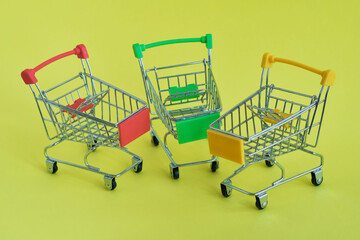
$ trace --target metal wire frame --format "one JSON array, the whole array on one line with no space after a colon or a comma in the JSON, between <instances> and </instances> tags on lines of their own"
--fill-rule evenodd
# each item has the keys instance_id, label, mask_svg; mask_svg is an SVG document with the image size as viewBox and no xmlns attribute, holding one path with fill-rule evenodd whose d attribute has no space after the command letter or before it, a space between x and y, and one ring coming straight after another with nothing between
<instances>
[{"instance_id":1,"label":"metal wire frame","mask_svg":"<svg viewBox=\"0 0 360 240\"><path fill-rule=\"evenodd\" d=\"M325 88L322 86L318 95L310 95L275 87L273 84L269 85L269 69L263 69L259 90L235 106L210 125L210 129L212 129L243 140L245 157L245 164L238 169L221 183L222 189L224 196L229 196L232 188L249 195L255 195L260 204L257 208L264 208L267 203L267 196L266 191L284 183L309 173L315 174L315 181L322 182L322 176L323 156L306 148L317 146L328 94L330 87L327 87L324 97L322 93ZM231 179L251 165L262 161L267 161L270 166L275 165L281 169L281 177L270 186L259 191L253 193L237 187L233 185ZM300 150L306 153L316 156L320 158L320 165L309 170L286 179L285 178L285 170L274 158L294 151ZM317 127L317 131L311 139L309 139L310 131ZM288 117L284 117L273 110L278 108L282 113L286 113ZM266 83L262 87L265 70L266 72ZM275 121L269 123L265 118L269 118ZM288 98L284 98L283 95L288 95Z\"/></svg>"},{"instance_id":2,"label":"metal wire frame","mask_svg":"<svg viewBox=\"0 0 360 240\"><path fill-rule=\"evenodd\" d=\"M176 127L176 121L197 117L221 111L221 102L220 97L212 71L207 61L201 61L164 67L158 68L155 67L144 71L146 75L144 80L147 97L150 103L152 103L155 111L151 114L157 114L162 121L174 137L177 138ZM159 71L165 69L176 68L191 65L195 65L198 64L202 64L204 68L204 71L200 71L159 77ZM188 76L194 76L194 83L200 85L200 89L182 94L177 94L169 95L169 89L174 86L181 87L185 87L192 83L191 82ZM155 72L157 89L156 91L147 73L153 71ZM170 101L174 98L181 96L188 96L191 95L202 95L197 98L188 98L176 101ZM160 88L162 85L160 81L165 79L167 87ZM171 85L171 79L175 79L175 85Z\"/></svg>"},{"instance_id":3,"label":"metal wire frame","mask_svg":"<svg viewBox=\"0 0 360 240\"><path fill-rule=\"evenodd\" d=\"M83 59L81 60L84 72L81 72L77 75L45 91L41 90L37 83L33 86L29 85L37 104L49 140L58 139L56 142L46 147L44 151L47 160L47 164L54 165L54 163L59 162L105 175L105 182L107 187L111 189L111 183L112 179L121 175L132 168L137 169L142 162L142 158L131 152L126 148L120 146L118 125L123 121L134 115L146 107L146 103L138 98L93 76L92 75L90 65L86 59L86 63L89 73L87 73ZM125 170L116 174L101 172L99 168L89 165L87 161L87 156L99 146L103 146L117 148L133 156L133 164ZM47 150L55 146L66 140L88 144L89 151L85 154L84 161L85 166L83 166L53 158L47 154ZM74 103L79 98L86 100L76 110L68 106ZM86 112L79 111L80 109L88 106L92 107Z\"/></svg>"},{"instance_id":4,"label":"metal wire frame","mask_svg":"<svg viewBox=\"0 0 360 240\"><path fill-rule=\"evenodd\" d=\"M265 156L276 157L300 148L304 148L309 146L315 147L318 141L319 135L326 98L318 100L317 96L311 96L298 93L292 93L309 100L310 104L306 105L278 97L274 94L276 89L279 95L285 90L271 85L262 88L234 107L217 120L210 125L212 129L244 140L245 154L245 162L262 161ZM275 124L267 123L264 119L265 115L260 112L264 109L273 109L276 108L280 109L288 114L293 114L289 117L281 120L273 118L279 122ZM306 143L310 128L318 127L315 144ZM315 118L316 109L322 107L321 118ZM219 128L214 128L215 124L219 124ZM262 97L266 102L261 102ZM268 106L268 108L263 108L263 105ZM266 117L271 118L268 114Z\"/></svg>"},{"instance_id":5,"label":"metal wire frame","mask_svg":"<svg viewBox=\"0 0 360 240\"><path fill-rule=\"evenodd\" d=\"M72 137L76 136L72 130L81 132L84 129L88 129L88 133L96 136L105 138L111 135L118 134L117 129L117 125L135 113L145 108L146 103L139 99L105 82L86 73L79 73L78 75L60 84L45 91L41 91L37 84L36 85L40 95L36 95L32 86L30 85L39 108L43 121L53 123L56 134L51 136L47 128L47 124L44 123L49 139L60 138L64 138L77 141L84 142L88 141L88 138L75 139ZM101 98L88 113L84 113L69 107L76 99L83 98L87 99L93 96L89 92L98 92L97 97ZM51 92L60 87L66 88L66 85L77 80L82 83L80 86L52 99L48 97ZM41 105L48 111L42 111ZM84 77L91 78L91 83ZM103 145L101 138L98 144ZM93 90L91 86L97 86ZM94 104L94 100L89 103ZM106 135L103 131L108 132Z\"/></svg>"},{"instance_id":6,"label":"metal wire frame","mask_svg":"<svg viewBox=\"0 0 360 240\"><path fill-rule=\"evenodd\" d=\"M164 150L171 162L170 167L170 171L182 166L187 166L206 163L217 163L215 170L218 166L218 159L214 156L208 160L191 162L179 164L174 161L172 154L167 144L167 137L171 135L178 140L176 125L176 121L184 120L217 112L221 112L221 101L219 92L212 72L211 53L211 49L208 49L208 61L204 60L181 64L149 69L145 68L142 58L138 60L142 75L147 101L151 114L156 116L151 118L151 136L156 138ZM160 75L161 70L179 69L195 65L202 66L201 70L186 72L180 74ZM169 95L169 91L170 87L185 87L192 83L201 87L196 91L192 91L180 94ZM165 134L163 140L159 136L153 127L152 121L160 119L168 130ZM176 97L193 96L198 95L200 97L192 98L188 98L176 101L170 101ZM155 88L151 81L148 73L155 73ZM161 83L165 80L165 85Z\"/></svg>"}]
</instances>

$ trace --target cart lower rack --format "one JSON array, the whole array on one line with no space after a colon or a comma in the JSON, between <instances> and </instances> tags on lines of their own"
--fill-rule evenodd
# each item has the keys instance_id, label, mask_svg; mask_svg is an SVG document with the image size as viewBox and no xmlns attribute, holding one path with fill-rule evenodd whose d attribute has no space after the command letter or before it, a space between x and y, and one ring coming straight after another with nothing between
<instances>
[{"instance_id":1,"label":"cart lower rack","mask_svg":"<svg viewBox=\"0 0 360 240\"><path fill-rule=\"evenodd\" d=\"M261 80L260 89L230 110L210 125L208 132L209 147L212 154L234 161L243 165L221 183L221 190L224 197L229 197L233 189L249 195L254 195L256 199L256 207L262 209L266 207L268 202L266 191L306 174L311 173L313 185L319 186L323 180L322 168L323 164L323 156L308 149L317 145L329 89L334 84L335 74L332 70L323 71L286 59L276 58L269 54L264 54L262 65L263 70ZM318 95L309 95L276 87L273 84L269 85L269 68L276 62L281 62L300 67L318 74L322 76L321 84L322 86ZM250 192L232 184L232 178L253 164L263 162L270 167L275 165L281 169L281 177L268 187L256 192ZM297 150L316 156L320 161L320 165L299 174L285 179L285 168L275 158ZM265 71L266 73L266 84L262 86ZM325 95L323 92L326 87ZM311 137L309 132L313 133Z\"/></svg>"},{"instance_id":2,"label":"cart lower rack","mask_svg":"<svg viewBox=\"0 0 360 240\"><path fill-rule=\"evenodd\" d=\"M88 59L88 54L84 45L79 45L73 50L59 55L50 59L33 69L27 69L23 71L21 75L25 83L30 86L36 101L47 135L50 140L57 139L57 141L46 147L44 151L46 158L46 165L50 173L55 173L58 169L57 163L62 163L104 175L105 186L112 191L116 186L115 178L120 176L132 169L136 172L142 171L142 158L128 150L125 146L137 138L150 130L150 123L149 110L146 106L145 102L97 78L92 75ZM81 60L83 71L68 80L45 91L41 90L37 83L36 72L47 65L57 60L73 54L77 55ZM87 159L90 153L101 146L116 148L125 152L132 156L132 164L124 170L118 173L110 173L102 171L99 168L89 164ZM88 149L84 157L84 165L81 165L65 161L49 156L47 152L49 148L56 146L66 140L83 143L87 145ZM85 66L87 65L88 73Z\"/></svg>"}]
</instances>

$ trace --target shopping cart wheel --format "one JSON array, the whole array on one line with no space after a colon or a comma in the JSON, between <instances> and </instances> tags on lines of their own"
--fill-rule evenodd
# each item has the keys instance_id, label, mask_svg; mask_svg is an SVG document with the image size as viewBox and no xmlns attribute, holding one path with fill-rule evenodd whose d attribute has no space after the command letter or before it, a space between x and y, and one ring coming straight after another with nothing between
<instances>
[{"instance_id":1,"label":"shopping cart wheel","mask_svg":"<svg viewBox=\"0 0 360 240\"><path fill-rule=\"evenodd\" d=\"M107 189L112 190L114 190L116 188L117 184L114 177L106 176L104 176L105 185Z\"/></svg>"},{"instance_id":2,"label":"shopping cart wheel","mask_svg":"<svg viewBox=\"0 0 360 240\"><path fill-rule=\"evenodd\" d=\"M179 168L175 166L173 166L172 162L170 165L170 174L173 179L178 179L179 177Z\"/></svg>"},{"instance_id":3,"label":"shopping cart wheel","mask_svg":"<svg viewBox=\"0 0 360 240\"><path fill-rule=\"evenodd\" d=\"M137 165L133 168L133 169L135 173L140 173L142 170L143 162L142 161Z\"/></svg>"},{"instance_id":4,"label":"shopping cart wheel","mask_svg":"<svg viewBox=\"0 0 360 240\"><path fill-rule=\"evenodd\" d=\"M211 170L212 172L216 172L216 171L219 167L219 161L215 161L211 162Z\"/></svg>"},{"instance_id":5,"label":"shopping cart wheel","mask_svg":"<svg viewBox=\"0 0 360 240\"><path fill-rule=\"evenodd\" d=\"M256 200L255 204L257 208L261 210L265 208L268 204L267 195L266 193L262 193L262 194L255 196Z\"/></svg>"},{"instance_id":6,"label":"shopping cart wheel","mask_svg":"<svg viewBox=\"0 0 360 240\"><path fill-rule=\"evenodd\" d=\"M58 171L57 162L47 159L46 161L46 165L49 172L52 174L56 173Z\"/></svg>"},{"instance_id":7,"label":"shopping cart wheel","mask_svg":"<svg viewBox=\"0 0 360 240\"><path fill-rule=\"evenodd\" d=\"M222 183L221 184L221 190L222 194L224 197L228 197L230 196L232 192L232 188L229 187ZM224 182L230 184L232 183L230 180L228 180L226 181Z\"/></svg>"},{"instance_id":8,"label":"shopping cart wheel","mask_svg":"<svg viewBox=\"0 0 360 240\"><path fill-rule=\"evenodd\" d=\"M323 173L321 169L320 170L312 172L311 173L311 181L313 185L318 186L323 182Z\"/></svg>"},{"instance_id":9,"label":"shopping cart wheel","mask_svg":"<svg viewBox=\"0 0 360 240\"><path fill-rule=\"evenodd\" d=\"M158 146L159 145L159 141L156 136L152 136L151 141L154 146Z\"/></svg>"},{"instance_id":10,"label":"shopping cart wheel","mask_svg":"<svg viewBox=\"0 0 360 240\"><path fill-rule=\"evenodd\" d=\"M274 162L273 162L269 160L265 160L266 166L271 167L274 165Z\"/></svg>"}]
</instances>

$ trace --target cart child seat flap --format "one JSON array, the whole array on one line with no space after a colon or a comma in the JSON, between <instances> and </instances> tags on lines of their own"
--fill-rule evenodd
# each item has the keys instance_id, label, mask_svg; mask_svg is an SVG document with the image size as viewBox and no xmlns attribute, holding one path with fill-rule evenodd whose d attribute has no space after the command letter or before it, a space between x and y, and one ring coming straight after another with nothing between
<instances>
[{"instance_id":1,"label":"cart child seat flap","mask_svg":"<svg viewBox=\"0 0 360 240\"><path fill-rule=\"evenodd\" d=\"M173 87L169 88L169 94L171 95L175 95L171 100L172 102L182 100L196 98L200 97L199 96L199 94L193 92L198 90L198 86L195 84L188 84L187 86L183 87Z\"/></svg>"},{"instance_id":2,"label":"cart child seat flap","mask_svg":"<svg viewBox=\"0 0 360 240\"><path fill-rule=\"evenodd\" d=\"M292 115L293 114L287 114L282 112L278 109L274 109L273 112L279 115L269 114L268 112L267 116L269 117L264 117L263 121L273 124L275 124L284 119ZM290 128L290 126L287 122L284 126L286 128Z\"/></svg>"},{"instance_id":3,"label":"cart child seat flap","mask_svg":"<svg viewBox=\"0 0 360 240\"><path fill-rule=\"evenodd\" d=\"M87 104L89 105L84 104L84 107L83 107L79 109L77 108L87 99L80 98L76 100L75 101L73 104L69 105L67 105L67 107L77 110L81 112L84 112L92 108L93 108L94 105L92 104ZM76 117L76 114L74 114L73 113L72 118ZM68 112L65 110L63 110L63 112ZM69 114L71 114L70 111Z\"/></svg>"},{"instance_id":4,"label":"cart child seat flap","mask_svg":"<svg viewBox=\"0 0 360 240\"><path fill-rule=\"evenodd\" d=\"M209 146L210 152L213 155L225 158L226 159L236 162L240 164L245 164L245 156L244 151L243 140L211 129L210 128L207 132Z\"/></svg>"},{"instance_id":5,"label":"cart child seat flap","mask_svg":"<svg viewBox=\"0 0 360 240\"><path fill-rule=\"evenodd\" d=\"M206 131L209 129L209 125L213 122L220 117L220 113L216 112L214 113L203 116L177 121L176 124L178 136L178 140L179 144L190 142L203 139L206 139L207 137Z\"/></svg>"},{"instance_id":6,"label":"cart child seat flap","mask_svg":"<svg viewBox=\"0 0 360 240\"><path fill-rule=\"evenodd\" d=\"M133 116L118 124L120 146L123 147L127 145L129 143L136 139L150 130L150 121L149 108L144 108Z\"/></svg>"}]
</instances>

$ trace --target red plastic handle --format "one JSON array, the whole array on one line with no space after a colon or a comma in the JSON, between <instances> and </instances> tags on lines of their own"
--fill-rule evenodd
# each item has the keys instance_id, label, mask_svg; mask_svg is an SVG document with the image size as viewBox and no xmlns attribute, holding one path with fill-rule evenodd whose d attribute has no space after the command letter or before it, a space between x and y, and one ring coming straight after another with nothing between
<instances>
[{"instance_id":1,"label":"red plastic handle","mask_svg":"<svg viewBox=\"0 0 360 240\"><path fill-rule=\"evenodd\" d=\"M21 76L25 84L34 84L38 82L37 78L35 77L35 73L44 67L53 62L68 56L73 55L77 55L78 58L85 59L89 58L85 45L81 44L80 44L76 46L76 48L71 51L63 53L52 58L42 63L36 67L32 69L26 69L22 71Z\"/></svg>"}]
</instances>

